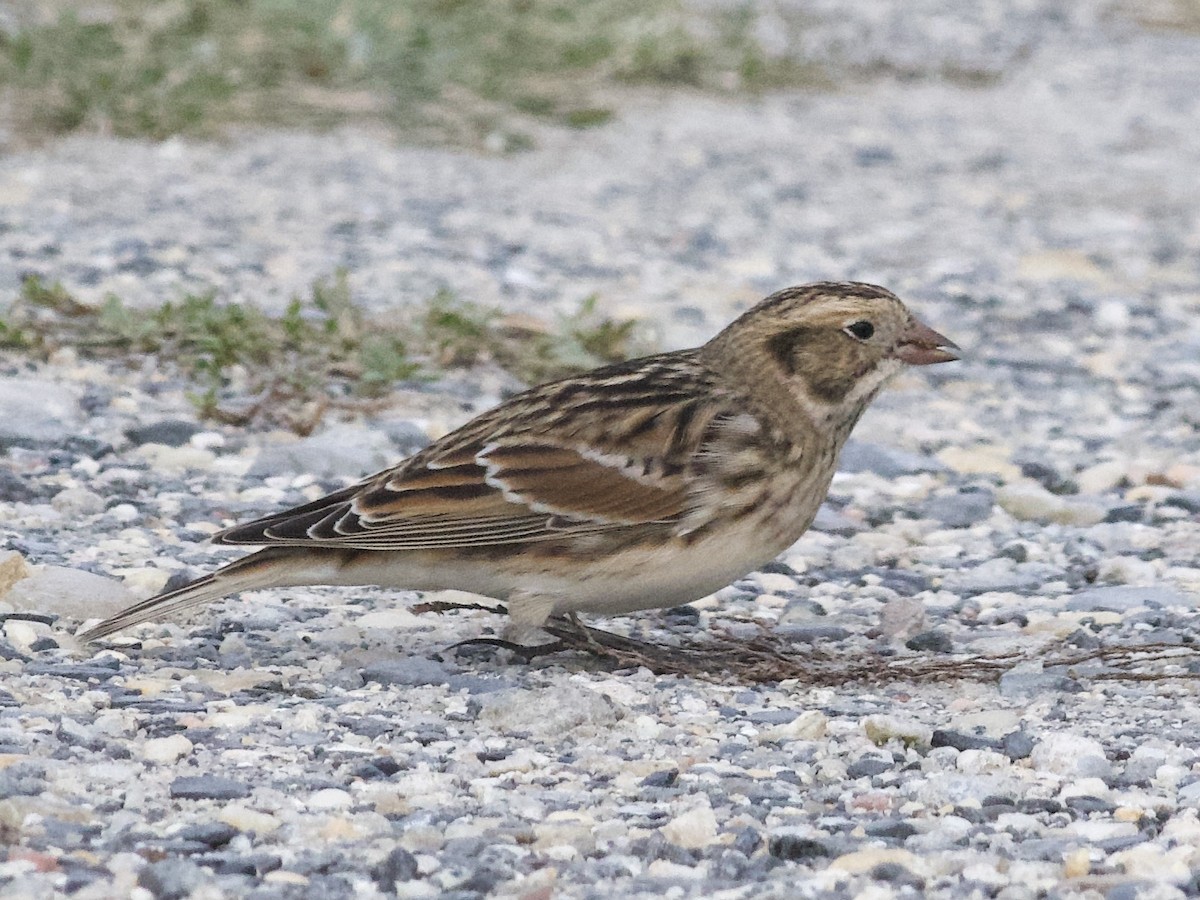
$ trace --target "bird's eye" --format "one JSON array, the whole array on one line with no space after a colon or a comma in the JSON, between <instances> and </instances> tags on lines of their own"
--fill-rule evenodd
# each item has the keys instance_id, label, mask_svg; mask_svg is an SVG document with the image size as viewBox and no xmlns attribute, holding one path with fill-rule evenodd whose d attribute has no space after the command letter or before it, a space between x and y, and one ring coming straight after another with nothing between
<instances>
[{"instance_id":1,"label":"bird's eye","mask_svg":"<svg viewBox=\"0 0 1200 900\"><path fill-rule=\"evenodd\" d=\"M856 339L864 341L869 339L873 336L875 329L872 323L864 320L865 321L857 321L845 327L845 332Z\"/></svg>"}]
</instances>

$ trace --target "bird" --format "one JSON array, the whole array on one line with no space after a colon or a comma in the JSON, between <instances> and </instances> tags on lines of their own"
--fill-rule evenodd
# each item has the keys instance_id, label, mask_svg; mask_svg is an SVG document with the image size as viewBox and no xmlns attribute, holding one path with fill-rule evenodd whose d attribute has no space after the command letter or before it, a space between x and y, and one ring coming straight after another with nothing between
<instances>
[{"instance_id":1,"label":"bird","mask_svg":"<svg viewBox=\"0 0 1200 900\"><path fill-rule=\"evenodd\" d=\"M917 319L897 296L881 286L858 282L820 282L782 289L761 300L700 347L633 359L533 387L483 413L394 466L309 503L226 528L213 536L215 544L261 548L200 578L141 601L78 634L85 642L232 594L260 589L309 585L376 586L422 591L457 589L504 602L514 626L527 629L583 612L609 615L676 606L703 598L774 559L808 530L831 484L840 451L863 412L889 379L905 368L959 360L958 346Z\"/></svg>"}]
</instances>

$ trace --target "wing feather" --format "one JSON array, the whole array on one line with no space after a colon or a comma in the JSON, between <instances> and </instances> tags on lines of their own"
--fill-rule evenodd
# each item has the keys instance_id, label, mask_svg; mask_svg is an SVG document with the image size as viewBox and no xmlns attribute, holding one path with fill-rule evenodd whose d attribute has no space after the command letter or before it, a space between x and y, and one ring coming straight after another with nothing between
<instances>
[{"instance_id":1,"label":"wing feather","mask_svg":"<svg viewBox=\"0 0 1200 900\"><path fill-rule=\"evenodd\" d=\"M648 524L677 522L687 513L689 497L687 460L696 453L717 411L712 407L713 385L693 358L684 353L667 355L636 367L621 366L538 388L509 402L506 413L487 413L395 467L317 501L226 530L216 537L218 543L346 548L394 551L515 544L551 540Z\"/></svg>"}]
</instances>

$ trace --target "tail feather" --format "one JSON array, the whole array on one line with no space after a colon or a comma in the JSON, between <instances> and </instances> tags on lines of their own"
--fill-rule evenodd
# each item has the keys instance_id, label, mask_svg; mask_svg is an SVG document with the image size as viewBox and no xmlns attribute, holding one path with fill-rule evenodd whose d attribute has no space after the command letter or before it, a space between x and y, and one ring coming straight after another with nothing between
<instances>
[{"instance_id":1,"label":"tail feather","mask_svg":"<svg viewBox=\"0 0 1200 900\"><path fill-rule=\"evenodd\" d=\"M77 635L81 641L88 642L102 638L124 628L189 609L228 595L250 590L286 584L276 563L283 554L278 549L267 549L232 563L214 573L196 579L178 588L164 592L137 603Z\"/></svg>"}]
</instances>

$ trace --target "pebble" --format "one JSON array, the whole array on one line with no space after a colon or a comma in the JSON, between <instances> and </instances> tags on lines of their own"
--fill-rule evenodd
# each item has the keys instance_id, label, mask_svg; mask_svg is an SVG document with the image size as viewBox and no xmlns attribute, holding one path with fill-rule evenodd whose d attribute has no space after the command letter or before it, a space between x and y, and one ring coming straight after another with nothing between
<instances>
[{"instance_id":1,"label":"pebble","mask_svg":"<svg viewBox=\"0 0 1200 900\"><path fill-rule=\"evenodd\" d=\"M106 617L122 609L134 602L134 595L119 581L80 570L57 566L34 567L27 577L16 582L0 599L15 609L72 619L76 621Z\"/></svg>"},{"instance_id":2,"label":"pebble","mask_svg":"<svg viewBox=\"0 0 1200 900\"><path fill-rule=\"evenodd\" d=\"M1106 758L1103 747L1093 739L1067 732L1051 732L1042 735L1035 744L1030 755L1030 760L1036 769L1065 776L1108 778L1112 776L1112 765Z\"/></svg>"},{"instance_id":3,"label":"pebble","mask_svg":"<svg viewBox=\"0 0 1200 900\"><path fill-rule=\"evenodd\" d=\"M0 448L23 447L60 446L78 431L83 421L78 396L74 390L62 384L45 380L7 376L1 376L0 381Z\"/></svg>"},{"instance_id":4,"label":"pebble","mask_svg":"<svg viewBox=\"0 0 1200 900\"><path fill-rule=\"evenodd\" d=\"M709 803L703 803L675 817L663 826L661 830L664 837L673 844L688 849L697 849L707 847L716 840L718 827L715 814Z\"/></svg>"},{"instance_id":5,"label":"pebble","mask_svg":"<svg viewBox=\"0 0 1200 900\"><path fill-rule=\"evenodd\" d=\"M399 460L400 455L385 432L357 425L340 424L334 425L306 438L269 445L258 454L247 474L251 479L290 473L311 475L323 479L343 477L354 478L383 469Z\"/></svg>"},{"instance_id":6,"label":"pebble","mask_svg":"<svg viewBox=\"0 0 1200 900\"><path fill-rule=\"evenodd\" d=\"M1098 502L1065 498L1051 493L1033 481L1004 486L996 492L996 502L1007 512L1018 520L1052 524L1083 526L1093 525L1103 521L1107 514L1107 507Z\"/></svg>"},{"instance_id":7,"label":"pebble","mask_svg":"<svg viewBox=\"0 0 1200 900\"><path fill-rule=\"evenodd\" d=\"M181 734L176 734L165 737L148 739L142 746L142 755L147 761L163 764L172 764L191 753L193 749L193 743Z\"/></svg>"},{"instance_id":8,"label":"pebble","mask_svg":"<svg viewBox=\"0 0 1200 900\"><path fill-rule=\"evenodd\" d=\"M196 800L202 799L225 800L239 799L250 796L250 788L242 782L226 777L210 775L186 776L176 778L170 785L170 796L175 799ZM236 823L228 822L236 827Z\"/></svg>"},{"instance_id":9,"label":"pebble","mask_svg":"<svg viewBox=\"0 0 1200 900\"><path fill-rule=\"evenodd\" d=\"M1200 597L1187 594L1168 588L1154 586L1140 587L1116 586L1105 586L1078 592L1067 601L1066 609L1076 611L1106 611L1126 613L1139 608L1194 607L1200 602Z\"/></svg>"}]
</instances>

